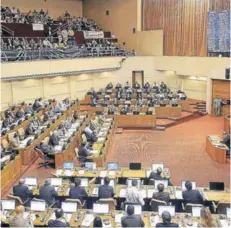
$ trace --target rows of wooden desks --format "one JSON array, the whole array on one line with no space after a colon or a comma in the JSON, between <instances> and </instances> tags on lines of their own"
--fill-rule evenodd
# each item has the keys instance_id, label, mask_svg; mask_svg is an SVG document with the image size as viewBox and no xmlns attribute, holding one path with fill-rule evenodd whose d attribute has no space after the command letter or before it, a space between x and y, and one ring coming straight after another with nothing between
<instances>
[{"instance_id":1,"label":"rows of wooden desks","mask_svg":"<svg viewBox=\"0 0 231 228\"><path fill-rule=\"evenodd\" d=\"M230 149L224 144L220 142L223 140L217 135L209 135L211 136L207 136L206 141L206 150L208 154L211 158L214 161L223 164L226 162L226 151Z\"/></svg>"},{"instance_id":2,"label":"rows of wooden desks","mask_svg":"<svg viewBox=\"0 0 231 228\"><path fill-rule=\"evenodd\" d=\"M103 214L99 214L95 213L91 210L78 209L77 212L70 214L70 216L66 216L66 220L70 225L72 227L92 227L95 216L100 216L103 222L103 227L121 227L121 217L126 216L126 212L117 210L109 211L109 213ZM200 217L192 217L192 214L182 213L176 213L172 218L172 222L179 224L179 227L186 227L190 226L195 227L206 227L208 226L204 219ZM45 211L40 212L30 211L26 212L28 216L32 217L33 222L34 226L38 226L40 227L47 226L50 219L54 219L55 215L54 216L55 209L48 209ZM146 227L155 227L157 222L162 222L161 216L160 216L155 212L151 212L143 211L141 215ZM212 221L215 227L222 227L222 225L229 222L223 217L219 215L211 215ZM9 222L9 217L16 214L7 211L6 215L6 219L3 223L8 224Z\"/></svg>"},{"instance_id":3,"label":"rows of wooden desks","mask_svg":"<svg viewBox=\"0 0 231 228\"><path fill-rule=\"evenodd\" d=\"M14 183L20 176L24 169L33 163L37 158L38 157L34 149L37 144L38 144L48 136L49 136L50 132L54 130L62 121L66 119L69 114L67 113L72 113L72 111L77 109L77 105L72 105L66 112L57 119L56 120L49 128L46 128L44 132L38 136L38 138L33 140L31 144L23 148L18 148L19 153L20 154L16 156L15 159L6 164L3 169L0 173L1 177L1 191L2 193L6 191L8 187Z\"/></svg>"}]
</instances>

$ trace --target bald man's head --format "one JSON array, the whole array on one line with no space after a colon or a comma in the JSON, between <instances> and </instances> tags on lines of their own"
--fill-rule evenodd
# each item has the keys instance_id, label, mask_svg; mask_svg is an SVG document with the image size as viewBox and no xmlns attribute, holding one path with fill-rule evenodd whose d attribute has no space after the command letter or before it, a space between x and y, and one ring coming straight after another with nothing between
<instances>
[{"instance_id":1,"label":"bald man's head","mask_svg":"<svg viewBox=\"0 0 231 228\"><path fill-rule=\"evenodd\" d=\"M24 206L20 205L16 207L15 211L17 215L20 214L22 214L23 213L25 209Z\"/></svg>"},{"instance_id":2,"label":"bald man's head","mask_svg":"<svg viewBox=\"0 0 231 228\"><path fill-rule=\"evenodd\" d=\"M21 178L19 181L19 184L25 184L25 179Z\"/></svg>"}]
</instances>

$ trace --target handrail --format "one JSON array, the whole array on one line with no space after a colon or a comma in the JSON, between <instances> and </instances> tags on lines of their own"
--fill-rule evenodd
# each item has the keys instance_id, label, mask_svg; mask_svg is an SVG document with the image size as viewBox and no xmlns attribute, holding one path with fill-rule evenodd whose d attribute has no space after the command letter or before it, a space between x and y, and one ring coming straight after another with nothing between
<instances>
[{"instance_id":1,"label":"handrail","mask_svg":"<svg viewBox=\"0 0 231 228\"><path fill-rule=\"evenodd\" d=\"M10 34L12 36L14 36L14 31L6 27L5 25L1 24L1 29L6 32Z\"/></svg>"},{"instance_id":2,"label":"handrail","mask_svg":"<svg viewBox=\"0 0 231 228\"><path fill-rule=\"evenodd\" d=\"M68 26L68 22L64 23L66 24L63 24L57 28L52 31L52 35L55 35L59 29L62 30L67 28Z\"/></svg>"}]
</instances>

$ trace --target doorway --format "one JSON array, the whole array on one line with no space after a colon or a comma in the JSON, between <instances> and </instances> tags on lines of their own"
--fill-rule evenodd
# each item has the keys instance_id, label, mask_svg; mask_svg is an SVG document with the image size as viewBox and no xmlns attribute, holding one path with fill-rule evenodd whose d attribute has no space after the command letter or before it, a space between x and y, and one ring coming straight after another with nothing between
<instances>
[{"instance_id":1,"label":"doorway","mask_svg":"<svg viewBox=\"0 0 231 228\"><path fill-rule=\"evenodd\" d=\"M134 86L135 82L138 82L141 86L142 89L144 85L144 71L132 71L132 83Z\"/></svg>"}]
</instances>

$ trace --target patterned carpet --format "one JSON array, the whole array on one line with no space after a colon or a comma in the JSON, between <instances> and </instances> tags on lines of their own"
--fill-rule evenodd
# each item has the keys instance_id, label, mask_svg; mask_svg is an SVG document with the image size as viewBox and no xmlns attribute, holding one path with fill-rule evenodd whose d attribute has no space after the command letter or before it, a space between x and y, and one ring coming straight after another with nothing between
<instances>
[{"instance_id":1,"label":"patterned carpet","mask_svg":"<svg viewBox=\"0 0 231 228\"><path fill-rule=\"evenodd\" d=\"M222 134L223 128L223 118L217 118L210 116L205 116L170 128L165 131L137 130L126 130L121 134L115 134L114 141L108 157L107 161L118 161L121 167L128 167L129 162L141 162L143 167L151 167L151 163L157 163L161 162L165 164L165 166L170 168L173 184L178 185L181 181L186 179L195 180L198 186L208 186L209 181L224 181L228 188L230 184L229 164L218 164L212 161L205 150L206 136L210 134Z\"/></svg>"}]
</instances>

